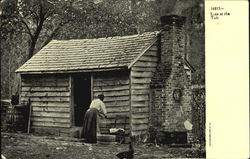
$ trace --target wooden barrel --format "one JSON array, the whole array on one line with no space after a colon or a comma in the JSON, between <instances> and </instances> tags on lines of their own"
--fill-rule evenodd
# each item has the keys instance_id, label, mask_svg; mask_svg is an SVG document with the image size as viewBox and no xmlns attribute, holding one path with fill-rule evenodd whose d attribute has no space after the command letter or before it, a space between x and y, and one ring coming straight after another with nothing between
<instances>
[{"instance_id":1,"label":"wooden barrel","mask_svg":"<svg viewBox=\"0 0 250 159\"><path fill-rule=\"evenodd\" d=\"M6 117L6 121L7 125L10 129L17 130L22 130L24 129L26 124L25 125L25 120L23 112L23 108L20 109L20 107L13 106L9 106L11 107L8 107Z\"/></svg>"},{"instance_id":2,"label":"wooden barrel","mask_svg":"<svg viewBox=\"0 0 250 159\"><path fill-rule=\"evenodd\" d=\"M18 113L14 107L15 106L10 106L12 107L8 107L6 117L7 115L6 122L11 124L16 122L17 118L18 117L20 116L16 114Z\"/></svg>"},{"instance_id":3,"label":"wooden barrel","mask_svg":"<svg viewBox=\"0 0 250 159\"><path fill-rule=\"evenodd\" d=\"M6 124L7 109L10 105L10 102L3 100L1 102L1 127L4 128L5 128Z\"/></svg>"}]
</instances>

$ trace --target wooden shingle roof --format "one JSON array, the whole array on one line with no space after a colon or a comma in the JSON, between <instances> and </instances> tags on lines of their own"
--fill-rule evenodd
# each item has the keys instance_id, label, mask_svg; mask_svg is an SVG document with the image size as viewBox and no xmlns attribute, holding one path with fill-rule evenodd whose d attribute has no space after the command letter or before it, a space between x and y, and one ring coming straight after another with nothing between
<instances>
[{"instance_id":1,"label":"wooden shingle roof","mask_svg":"<svg viewBox=\"0 0 250 159\"><path fill-rule=\"evenodd\" d=\"M120 36L105 38L92 39L70 40L53 40L19 68L15 72L24 73L53 73L81 71L83 72L92 71L99 71L103 70L127 68L139 56L144 52L157 40L157 36L159 32L149 32L141 34L126 36Z\"/></svg>"}]
</instances>

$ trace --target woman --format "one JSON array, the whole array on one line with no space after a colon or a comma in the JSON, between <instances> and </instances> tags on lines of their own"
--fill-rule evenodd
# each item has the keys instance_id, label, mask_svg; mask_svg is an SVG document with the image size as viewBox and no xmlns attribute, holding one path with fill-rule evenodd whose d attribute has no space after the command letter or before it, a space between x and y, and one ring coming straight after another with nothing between
<instances>
[{"instance_id":1,"label":"woman","mask_svg":"<svg viewBox=\"0 0 250 159\"><path fill-rule=\"evenodd\" d=\"M91 103L89 109L86 111L84 119L83 130L82 137L86 139L86 141L92 143L96 143L97 141L96 134L100 134L99 119L100 116L103 117L107 118L107 113L105 105L103 102L104 98L104 96L103 94L99 94L97 99L94 99Z\"/></svg>"}]
</instances>

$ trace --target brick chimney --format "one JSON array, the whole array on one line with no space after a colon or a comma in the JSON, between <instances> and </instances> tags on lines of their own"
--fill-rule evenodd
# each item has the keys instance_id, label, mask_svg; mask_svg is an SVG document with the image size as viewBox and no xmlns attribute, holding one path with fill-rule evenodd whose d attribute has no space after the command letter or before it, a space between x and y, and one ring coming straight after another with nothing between
<instances>
[{"instance_id":1,"label":"brick chimney","mask_svg":"<svg viewBox=\"0 0 250 159\"><path fill-rule=\"evenodd\" d=\"M156 124L166 132L173 133L186 132L186 140L190 134L191 130L186 130L184 124L187 120L192 123L191 118L192 114L191 110L191 82L188 77L184 67L185 63L185 49L186 39L185 22L186 18L182 16L174 15L169 15L161 17L162 29L159 39L159 46L161 62L158 64L156 72L152 80L151 85L151 114L152 125Z\"/></svg>"},{"instance_id":2,"label":"brick chimney","mask_svg":"<svg viewBox=\"0 0 250 159\"><path fill-rule=\"evenodd\" d=\"M174 15L170 15L168 16L163 16L160 18L162 27L161 38L161 61L164 63L174 63L184 58L185 54L185 29L184 27L186 18L182 16Z\"/></svg>"}]
</instances>

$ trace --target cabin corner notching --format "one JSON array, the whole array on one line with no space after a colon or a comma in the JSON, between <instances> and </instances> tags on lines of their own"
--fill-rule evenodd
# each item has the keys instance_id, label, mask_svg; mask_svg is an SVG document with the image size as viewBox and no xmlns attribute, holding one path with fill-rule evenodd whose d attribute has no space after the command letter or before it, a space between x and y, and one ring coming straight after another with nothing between
<instances>
[{"instance_id":1,"label":"cabin corner notching","mask_svg":"<svg viewBox=\"0 0 250 159\"><path fill-rule=\"evenodd\" d=\"M152 125L170 133L176 132L181 133L186 133L186 136L192 136L191 131L185 129L184 122L187 120L191 121L191 82L187 73L188 66L185 61L185 30L184 26L185 18L179 16L171 15L162 18L164 25L163 29L159 32L149 32L141 34L119 37L92 39L52 41L35 55L15 72L21 73L22 80L21 101L27 101L30 97L32 106L32 110L31 126L33 131L50 131L67 134L74 127L82 125L84 114L88 108L93 97L101 93L105 95L104 101L110 118L102 129L104 131L112 124L117 116L124 116L128 117L130 122L126 124L125 128L130 131L132 135L140 135L148 133L149 125ZM173 98L173 92L178 89L181 93L177 97ZM124 124L121 120L118 124Z\"/></svg>"}]
</instances>

